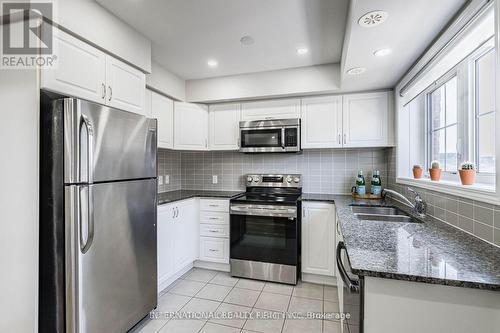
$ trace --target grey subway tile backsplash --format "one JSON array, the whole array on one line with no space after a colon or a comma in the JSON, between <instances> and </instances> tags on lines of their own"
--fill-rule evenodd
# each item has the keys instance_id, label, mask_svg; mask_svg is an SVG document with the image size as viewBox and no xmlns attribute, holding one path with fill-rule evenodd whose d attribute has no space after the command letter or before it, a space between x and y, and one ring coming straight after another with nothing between
<instances>
[{"instance_id":1,"label":"grey subway tile backsplash","mask_svg":"<svg viewBox=\"0 0 500 333\"><path fill-rule=\"evenodd\" d=\"M158 157L158 174L163 176L170 174L170 184L158 186L160 192L184 189L229 190L243 190L245 186L244 175L251 173L297 173L303 175L303 191L311 193L323 193L348 194L354 184L358 169L363 169L368 182L371 176L372 171L376 169L380 171L383 184L387 181L387 156L386 149L373 149L356 149L342 150L334 149L306 150L299 154L244 154L232 151L200 152L159 150ZM213 184L212 178L216 174L218 179L217 184Z\"/></svg>"}]
</instances>

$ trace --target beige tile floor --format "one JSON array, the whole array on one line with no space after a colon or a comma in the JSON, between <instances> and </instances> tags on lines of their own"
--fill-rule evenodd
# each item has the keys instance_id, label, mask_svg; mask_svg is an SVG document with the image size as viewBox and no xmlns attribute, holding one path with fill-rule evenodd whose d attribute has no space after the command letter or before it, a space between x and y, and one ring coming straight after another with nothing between
<instances>
[{"instance_id":1,"label":"beige tile floor","mask_svg":"<svg viewBox=\"0 0 500 333\"><path fill-rule=\"evenodd\" d=\"M296 332L305 333L340 333L340 323L334 320L312 319L298 319L288 318L283 314L295 312L305 315L309 312L339 312L337 291L335 287L300 282L297 286L292 286L231 277L228 273L195 268L176 281L160 295L156 312L158 320L147 318L140 322L130 333L166 333L170 332L179 333L238 333L243 332L277 333L281 332L286 333ZM209 315L199 318L171 318L165 317L165 313L205 313ZM240 313L244 315L237 318L215 318L210 314L229 314Z\"/></svg>"}]
</instances>

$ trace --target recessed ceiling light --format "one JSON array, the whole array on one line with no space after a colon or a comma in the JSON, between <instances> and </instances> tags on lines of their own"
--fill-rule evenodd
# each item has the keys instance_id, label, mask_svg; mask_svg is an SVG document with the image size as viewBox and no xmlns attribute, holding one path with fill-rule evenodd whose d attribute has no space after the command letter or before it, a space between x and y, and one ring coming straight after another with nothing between
<instances>
[{"instance_id":1,"label":"recessed ceiling light","mask_svg":"<svg viewBox=\"0 0 500 333\"><path fill-rule=\"evenodd\" d=\"M298 50L297 48L297 53L300 55L304 55L308 53L310 51L306 48L299 48Z\"/></svg>"},{"instance_id":2,"label":"recessed ceiling light","mask_svg":"<svg viewBox=\"0 0 500 333\"><path fill-rule=\"evenodd\" d=\"M241 44L245 46L253 45L255 41L252 36L248 35L246 35L240 38L240 40Z\"/></svg>"},{"instance_id":3,"label":"recessed ceiling light","mask_svg":"<svg viewBox=\"0 0 500 333\"><path fill-rule=\"evenodd\" d=\"M362 67L356 67L349 69L347 72L347 74L352 75L358 75L364 73L366 70L366 68Z\"/></svg>"},{"instance_id":4,"label":"recessed ceiling light","mask_svg":"<svg viewBox=\"0 0 500 333\"><path fill-rule=\"evenodd\" d=\"M360 17L359 21L358 19L358 24L362 27L367 27L365 28L373 27L377 26L385 22L388 17L388 13L384 11L380 10L375 10L377 11L372 11L367 13Z\"/></svg>"},{"instance_id":5,"label":"recessed ceiling light","mask_svg":"<svg viewBox=\"0 0 500 333\"><path fill-rule=\"evenodd\" d=\"M378 57L382 57L388 55L392 53L392 50L388 48L384 48L382 49L376 50L373 54Z\"/></svg>"},{"instance_id":6,"label":"recessed ceiling light","mask_svg":"<svg viewBox=\"0 0 500 333\"><path fill-rule=\"evenodd\" d=\"M208 66L213 68L218 66L218 62L215 60L208 60L207 63Z\"/></svg>"}]
</instances>

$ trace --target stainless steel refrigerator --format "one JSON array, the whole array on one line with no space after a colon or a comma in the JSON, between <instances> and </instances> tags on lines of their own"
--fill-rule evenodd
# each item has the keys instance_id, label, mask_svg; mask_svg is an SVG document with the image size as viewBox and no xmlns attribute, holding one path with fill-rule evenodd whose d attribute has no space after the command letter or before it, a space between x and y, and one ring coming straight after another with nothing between
<instances>
[{"instance_id":1,"label":"stainless steel refrigerator","mask_svg":"<svg viewBox=\"0 0 500 333\"><path fill-rule=\"evenodd\" d=\"M157 144L156 121L139 115L72 98L49 100L42 95L41 116L40 189L39 332L98 333L125 332L157 306L156 200L157 186L156 156Z\"/></svg>"}]
</instances>

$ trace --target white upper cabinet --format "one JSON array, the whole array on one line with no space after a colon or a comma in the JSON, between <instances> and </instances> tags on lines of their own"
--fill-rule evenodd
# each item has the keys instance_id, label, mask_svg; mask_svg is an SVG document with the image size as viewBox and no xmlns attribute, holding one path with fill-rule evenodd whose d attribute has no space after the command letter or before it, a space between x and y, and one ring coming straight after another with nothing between
<instances>
[{"instance_id":1,"label":"white upper cabinet","mask_svg":"<svg viewBox=\"0 0 500 333\"><path fill-rule=\"evenodd\" d=\"M216 105L211 105L209 109L209 150L239 150L239 124L241 117L240 104L218 104Z\"/></svg>"},{"instance_id":2,"label":"white upper cabinet","mask_svg":"<svg viewBox=\"0 0 500 333\"><path fill-rule=\"evenodd\" d=\"M300 99L275 99L277 100L272 100L249 102L241 103L241 117L243 121L261 120L270 119L281 119L300 118Z\"/></svg>"},{"instance_id":3,"label":"white upper cabinet","mask_svg":"<svg viewBox=\"0 0 500 333\"><path fill-rule=\"evenodd\" d=\"M145 102L145 74L134 68L110 56L106 56L106 79L107 87L106 104L113 107L140 114L144 114Z\"/></svg>"},{"instance_id":4,"label":"white upper cabinet","mask_svg":"<svg viewBox=\"0 0 500 333\"><path fill-rule=\"evenodd\" d=\"M335 276L335 208L333 204L318 202L303 202L302 209L302 256L302 272L306 273L330 276Z\"/></svg>"},{"instance_id":5,"label":"white upper cabinet","mask_svg":"<svg viewBox=\"0 0 500 333\"><path fill-rule=\"evenodd\" d=\"M41 88L64 94L65 95L79 97L88 100L104 104L106 95L106 55L101 51L80 40L75 38L60 30L54 28L54 53L57 57L57 67L53 69L42 68L41 75Z\"/></svg>"},{"instance_id":6,"label":"white upper cabinet","mask_svg":"<svg viewBox=\"0 0 500 333\"><path fill-rule=\"evenodd\" d=\"M179 102L174 102L174 149L181 150L208 150L208 107L204 105L191 103Z\"/></svg>"},{"instance_id":7,"label":"white upper cabinet","mask_svg":"<svg viewBox=\"0 0 500 333\"><path fill-rule=\"evenodd\" d=\"M378 92L374 93L370 93L346 95L343 96L343 139L344 147L368 147L385 146L389 144L389 117L390 113L389 106L390 93L386 92Z\"/></svg>"},{"instance_id":8,"label":"white upper cabinet","mask_svg":"<svg viewBox=\"0 0 500 333\"><path fill-rule=\"evenodd\" d=\"M41 88L49 90L65 95L84 99L128 111L145 115L145 74L138 70L112 57L84 42L62 31L55 29L54 37L54 51L57 56L57 63L54 69L41 69Z\"/></svg>"},{"instance_id":9,"label":"white upper cabinet","mask_svg":"<svg viewBox=\"0 0 500 333\"><path fill-rule=\"evenodd\" d=\"M311 148L333 148L342 147L342 96L327 96L325 97L314 97L302 99L301 112L301 132L302 148L306 149Z\"/></svg>"},{"instance_id":10,"label":"white upper cabinet","mask_svg":"<svg viewBox=\"0 0 500 333\"><path fill-rule=\"evenodd\" d=\"M144 112L146 117L153 118L152 115L152 104L151 106L152 100L152 91L148 89L145 89L145 112Z\"/></svg>"},{"instance_id":11,"label":"white upper cabinet","mask_svg":"<svg viewBox=\"0 0 500 333\"><path fill-rule=\"evenodd\" d=\"M151 97L151 117L157 119L157 128L158 148L173 149L173 130L174 108L174 101L166 97L155 92L150 91Z\"/></svg>"}]
</instances>

